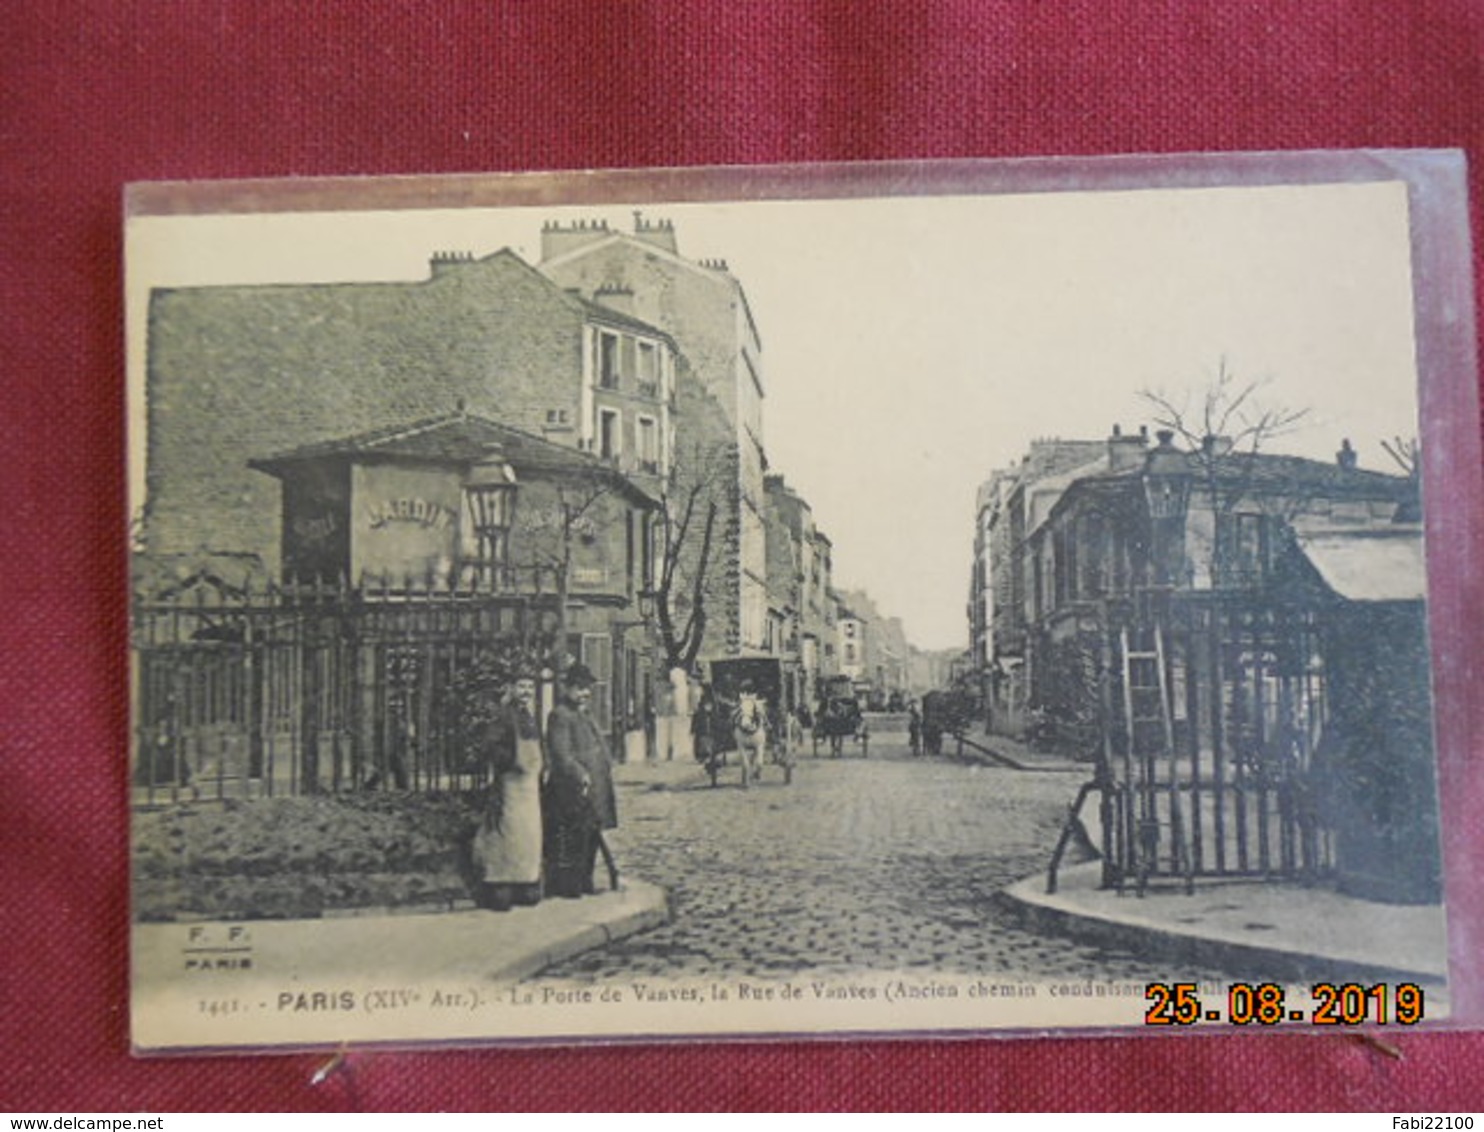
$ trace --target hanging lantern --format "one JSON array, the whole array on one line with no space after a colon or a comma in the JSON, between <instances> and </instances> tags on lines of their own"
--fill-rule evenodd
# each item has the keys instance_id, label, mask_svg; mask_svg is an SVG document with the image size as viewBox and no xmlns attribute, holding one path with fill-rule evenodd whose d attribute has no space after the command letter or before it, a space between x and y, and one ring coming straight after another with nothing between
<instances>
[{"instance_id":1,"label":"hanging lantern","mask_svg":"<svg viewBox=\"0 0 1484 1132\"><path fill-rule=\"evenodd\" d=\"M1158 447L1151 451L1146 462L1144 480L1145 493L1150 515L1154 520L1183 519L1188 505L1192 479L1188 456L1173 446L1173 431L1163 430L1157 433Z\"/></svg>"},{"instance_id":2,"label":"hanging lantern","mask_svg":"<svg viewBox=\"0 0 1484 1132\"><path fill-rule=\"evenodd\" d=\"M1162 585L1174 584L1184 576L1184 530L1192 483L1189 456L1173 446L1174 433L1168 429L1157 432L1158 446L1147 455L1143 480L1145 497L1151 521L1152 545L1151 549L1155 583Z\"/></svg>"},{"instance_id":3,"label":"hanging lantern","mask_svg":"<svg viewBox=\"0 0 1484 1132\"><path fill-rule=\"evenodd\" d=\"M498 445L491 445L482 459L472 466L464 484L466 530L471 537L466 540L465 573L481 589L502 589L509 565L509 540L517 483L515 470L504 458Z\"/></svg>"}]
</instances>

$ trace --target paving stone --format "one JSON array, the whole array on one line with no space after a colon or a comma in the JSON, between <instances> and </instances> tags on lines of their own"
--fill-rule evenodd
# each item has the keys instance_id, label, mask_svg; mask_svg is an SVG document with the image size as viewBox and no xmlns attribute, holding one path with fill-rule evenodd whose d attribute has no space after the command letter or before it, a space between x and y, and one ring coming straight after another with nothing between
<instances>
[{"instance_id":1,"label":"paving stone","mask_svg":"<svg viewBox=\"0 0 1484 1132\"><path fill-rule=\"evenodd\" d=\"M745 792L727 778L714 790L694 763L623 766L617 772L621 826L610 838L625 873L665 886L672 894L673 922L560 964L541 977L593 981L631 977L636 973L686 977L720 974L803 974L912 966L959 974L984 973L1036 980L1096 976L1154 980L1167 978L1170 971L1131 954L1105 952L1026 931L992 898L1000 888L1044 868L1081 777L957 763L948 759L911 759L900 741L873 741L870 759L801 759L791 786L774 774ZM1219 971L1181 971L1181 977L1221 979Z\"/></svg>"}]
</instances>

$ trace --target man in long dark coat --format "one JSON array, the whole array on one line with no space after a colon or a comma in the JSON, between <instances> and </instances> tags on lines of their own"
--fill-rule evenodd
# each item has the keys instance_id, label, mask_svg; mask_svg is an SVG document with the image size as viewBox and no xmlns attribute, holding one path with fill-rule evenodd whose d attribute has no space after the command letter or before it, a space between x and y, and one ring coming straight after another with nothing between
<instances>
[{"instance_id":1,"label":"man in long dark coat","mask_svg":"<svg viewBox=\"0 0 1484 1132\"><path fill-rule=\"evenodd\" d=\"M607 743L587 710L595 680L588 668L575 664L564 678L562 697L548 719L547 748L549 779L546 796L547 892L553 896L574 897L594 892L593 872L602 831L617 827L616 803Z\"/></svg>"}]
</instances>

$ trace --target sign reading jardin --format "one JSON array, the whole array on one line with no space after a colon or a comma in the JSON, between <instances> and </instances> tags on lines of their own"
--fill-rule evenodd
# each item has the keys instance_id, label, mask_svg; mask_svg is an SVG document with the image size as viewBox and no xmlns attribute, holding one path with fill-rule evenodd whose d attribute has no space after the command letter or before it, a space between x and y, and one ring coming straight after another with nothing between
<instances>
[{"instance_id":1,"label":"sign reading jardin","mask_svg":"<svg viewBox=\"0 0 1484 1132\"><path fill-rule=\"evenodd\" d=\"M435 502L419 498L377 500L369 504L367 510L368 524L373 529L380 529L394 523L407 523L417 525L425 529L442 530L452 525L456 517L451 509Z\"/></svg>"}]
</instances>

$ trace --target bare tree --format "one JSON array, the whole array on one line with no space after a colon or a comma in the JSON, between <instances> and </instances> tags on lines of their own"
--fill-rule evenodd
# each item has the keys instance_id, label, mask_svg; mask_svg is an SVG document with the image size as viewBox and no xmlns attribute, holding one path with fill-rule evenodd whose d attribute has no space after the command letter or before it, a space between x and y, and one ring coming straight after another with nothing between
<instances>
[{"instance_id":1,"label":"bare tree","mask_svg":"<svg viewBox=\"0 0 1484 1132\"><path fill-rule=\"evenodd\" d=\"M1409 478L1416 479L1421 474L1421 444L1416 438L1407 439L1397 436L1388 441L1384 439L1380 442L1383 449Z\"/></svg>"},{"instance_id":2,"label":"bare tree","mask_svg":"<svg viewBox=\"0 0 1484 1132\"><path fill-rule=\"evenodd\" d=\"M721 495L730 487L728 449L723 445L704 447L697 443L685 459L680 460L662 496L660 514L662 549L659 573L654 592L656 616L666 667L690 671L704 646L707 631L706 586L712 562Z\"/></svg>"},{"instance_id":3,"label":"bare tree","mask_svg":"<svg viewBox=\"0 0 1484 1132\"><path fill-rule=\"evenodd\" d=\"M1265 402L1260 395L1266 382L1238 383L1222 357L1212 383L1198 391L1188 391L1178 400L1161 390L1144 390L1138 395L1154 409L1156 423L1173 431L1193 453L1206 453L1216 458L1243 452L1255 454L1269 442L1300 427L1309 413L1308 407L1297 409Z\"/></svg>"},{"instance_id":4,"label":"bare tree","mask_svg":"<svg viewBox=\"0 0 1484 1132\"><path fill-rule=\"evenodd\" d=\"M1176 397L1162 390L1141 390L1139 396L1153 409L1155 423L1178 438L1193 464L1198 482L1215 521L1209 566L1214 578L1233 565L1229 558L1233 552L1222 532L1229 518L1243 500L1251 498L1260 452L1274 440L1302 427L1310 410L1265 401L1263 381L1238 382L1223 356L1214 379L1206 386ZM1263 514L1289 522L1310 503L1300 491L1263 493L1256 502Z\"/></svg>"},{"instance_id":5,"label":"bare tree","mask_svg":"<svg viewBox=\"0 0 1484 1132\"><path fill-rule=\"evenodd\" d=\"M534 512L526 510L520 519L525 547L529 555L526 565L551 572L555 580L557 603L557 650L565 653L569 634L569 610L576 545L581 541L588 542L598 538L602 525L601 517L593 514L603 500L614 493L616 482L604 469L593 468L589 473L569 477L557 483L555 499L551 506Z\"/></svg>"}]
</instances>

